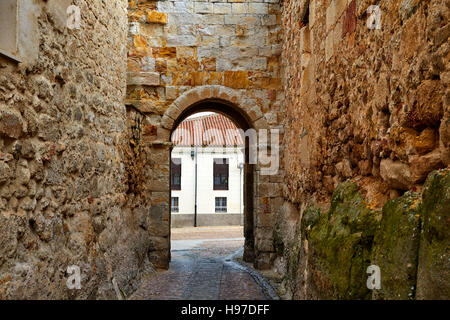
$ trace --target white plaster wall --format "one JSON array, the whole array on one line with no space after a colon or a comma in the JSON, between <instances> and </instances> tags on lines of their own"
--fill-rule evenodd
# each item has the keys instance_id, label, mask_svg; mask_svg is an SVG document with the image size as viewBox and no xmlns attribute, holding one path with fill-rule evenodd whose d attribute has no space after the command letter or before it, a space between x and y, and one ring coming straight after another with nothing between
<instances>
[{"instance_id":1,"label":"white plaster wall","mask_svg":"<svg viewBox=\"0 0 450 320\"><path fill-rule=\"evenodd\" d=\"M242 150L238 148L216 148L209 147L205 148L196 148L198 167L197 171L198 177L197 194L198 214L208 214L215 213L215 197L227 197L227 212L232 214L243 213L243 172L238 168L238 164L244 162L244 156ZM178 214L193 214L195 210L195 158L191 159L191 150L195 150L195 148L185 147L175 147L172 152L172 158L181 158L181 191L172 190L171 197L179 197L179 210ZM229 190L213 190L213 162L214 158L229 158Z\"/></svg>"}]
</instances>

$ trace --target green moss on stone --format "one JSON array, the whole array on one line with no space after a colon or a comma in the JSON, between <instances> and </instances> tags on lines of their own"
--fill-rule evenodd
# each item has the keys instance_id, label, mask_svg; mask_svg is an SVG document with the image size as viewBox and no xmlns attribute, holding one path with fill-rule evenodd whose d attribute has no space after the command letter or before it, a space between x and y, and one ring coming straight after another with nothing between
<instances>
[{"instance_id":1,"label":"green moss on stone","mask_svg":"<svg viewBox=\"0 0 450 320\"><path fill-rule=\"evenodd\" d=\"M421 208L422 222L421 239L420 244L417 289L417 299L450 299L450 227L450 169L443 169L445 170L435 171L430 174L425 183L422 197L423 201Z\"/></svg>"},{"instance_id":2,"label":"green moss on stone","mask_svg":"<svg viewBox=\"0 0 450 320\"><path fill-rule=\"evenodd\" d=\"M333 194L331 206L327 215L321 215L309 232L309 242L312 272L321 295L325 298L338 299L369 299L371 294L366 285L367 276L366 270L370 263L371 248L376 231L379 227L378 213L370 209L367 203L360 194L358 185L350 180L339 185Z\"/></svg>"},{"instance_id":3,"label":"green moss on stone","mask_svg":"<svg viewBox=\"0 0 450 320\"><path fill-rule=\"evenodd\" d=\"M382 211L381 229L377 232L374 242L372 263L380 267L381 273L381 289L374 291L373 297L376 299L413 299L415 296L415 292L417 269L417 263L420 235L420 209L421 197L419 193L407 192L401 197L390 201L385 204Z\"/></svg>"}]
</instances>

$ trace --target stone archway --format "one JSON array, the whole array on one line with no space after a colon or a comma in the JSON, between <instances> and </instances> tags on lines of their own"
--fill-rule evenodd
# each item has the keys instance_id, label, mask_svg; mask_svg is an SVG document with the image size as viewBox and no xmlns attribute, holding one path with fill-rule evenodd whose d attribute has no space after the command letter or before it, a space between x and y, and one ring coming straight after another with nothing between
<instances>
[{"instance_id":1,"label":"stone archway","mask_svg":"<svg viewBox=\"0 0 450 320\"><path fill-rule=\"evenodd\" d=\"M178 124L191 114L202 111L215 111L226 115L235 121L238 126L244 130L252 128L256 130L261 129L270 129L263 113L256 104L251 104L251 100L247 101L237 90L222 86L203 86L195 88L184 93L175 100L163 115L158 134L161 139L153 147L159 149L159 153L164 153L167 160L167 168L169 167L171 144L170 138L171 134ZM244 226L245 244L244 257L246 261L253 261L256 267L262 269L269 267L274 256L272 231L276 208L271 212L270 207L270 199L273 192L268 188L269 178L261 176L259 166L250 164L246 160L244 184ZM157 260L161 262L161 257L167 257L170 261L170 208L169 201L170 197L169 182L170 173L167 169L164 173L166 177L167 203L164 207L167 211L158 215L166 217L163 222L167 231L166 245L162 246L165 250L160 251Z\"/></svg>"},{"instance_id":2,"label":"stone archway","mask_svg":"<svg viewBox=\"0 0 450 320\"><path fill-rule=\"evenodd\" d=\"M184 93L175 100L169 107L162 117L161 125L164 129L173 130L176 123L182 114L197 104L202 101L210 100L212 101L217 100L222 101L230 107L230 110L240 112L243 117L256 129L268 129L269 127L263 113L256 104L250 105L249 102L244 99L239 91L225 86L212 85L210 86L202 86L196 87Z\"/></svg>"}]
</instances>

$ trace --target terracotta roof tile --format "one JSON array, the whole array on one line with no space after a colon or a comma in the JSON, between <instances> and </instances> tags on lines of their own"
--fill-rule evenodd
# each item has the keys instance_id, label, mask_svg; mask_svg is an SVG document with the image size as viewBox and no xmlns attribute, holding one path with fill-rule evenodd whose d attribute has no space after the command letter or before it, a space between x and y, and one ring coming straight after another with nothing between
<instances>
[{"instance_id":1,"label":"terracotta roof tile","mask_svg":"<svg viewBox=\"0 0 450 320\"><path fill-rule=\"evenodd\" d=\"M214 114L182 121L172 135L172 141L175 146L215 146L232 147L236 146L243 147L243 139L236 125L228 118L219 114Z\"/></svg>"}]
</instances>

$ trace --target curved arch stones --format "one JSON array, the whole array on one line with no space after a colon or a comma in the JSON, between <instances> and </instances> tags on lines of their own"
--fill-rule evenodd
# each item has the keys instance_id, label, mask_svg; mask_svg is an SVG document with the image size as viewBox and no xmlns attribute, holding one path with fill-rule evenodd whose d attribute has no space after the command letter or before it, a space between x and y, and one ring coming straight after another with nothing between
<instances>
[{"instance_id":1,"label":"curved arch stones","mask_svg":"<svg viewBox=\"0 0 450 320\"><path fill-rule=\"evenodd\" d=\"M245 90L238 90L223 86L217 85L211 85L209 86L199 86L185 92L177 98L165 112L162 118L161 125L164 129L173 130L174 125L182 113L193 105L199 102L212 99L219 99L231 103L236 106L254 129L268 129L269 127L264 115L258 106L255 100L250 98L246 98Z\"/></svg>"}]
</instances>

